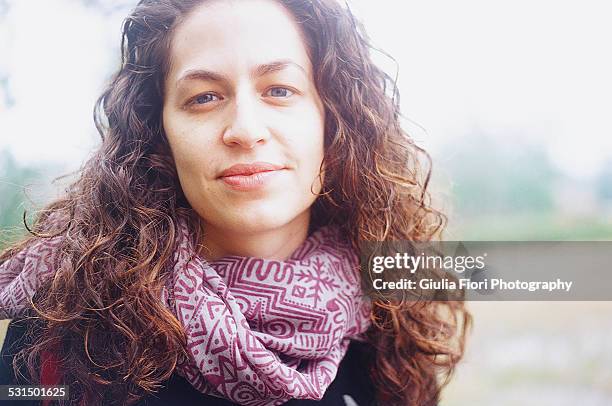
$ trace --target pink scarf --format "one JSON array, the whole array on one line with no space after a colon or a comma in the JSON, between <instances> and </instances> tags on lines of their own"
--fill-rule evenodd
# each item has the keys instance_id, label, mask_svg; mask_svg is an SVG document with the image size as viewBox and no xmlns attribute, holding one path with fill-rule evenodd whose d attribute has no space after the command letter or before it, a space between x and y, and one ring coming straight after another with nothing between
<instances>
[{"instance_id":1,"label":"pink scarf","mask_svg":"<svg viewBox=\"0 0 612 406\"><path fill-rule=\"evenodd\" d=\"M225 398L243 405L279 405L290 399L321 399L334 378L351 339L361 340L369 324L370 301L361 292L358 257L336 227L323 227L308 237L289 259L281 261L231 255L209 264L196 253L186 220L180 217L178 230L179 246L174 255L175 264L172 277L161 298L185 328L190 358L177 367L177 372L203 393ZM54 254L63 236L42 239L0 265L0 319L19 317L27 312L29 300L43 281L54 274Z\"/></svg>"}]
</instances>

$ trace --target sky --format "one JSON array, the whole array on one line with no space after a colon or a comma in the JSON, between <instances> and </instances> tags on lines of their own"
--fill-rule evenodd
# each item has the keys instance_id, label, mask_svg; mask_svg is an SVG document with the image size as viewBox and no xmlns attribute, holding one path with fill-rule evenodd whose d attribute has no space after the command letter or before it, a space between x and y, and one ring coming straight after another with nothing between
<instances>
[{"instance_id":1,"label":"sky","mask_svg":"<svg viewBox=\"0 0 612 406\"><path fill-rule=\"evenodd\" d=\"M580 177L594 176L612 155L612 53L604 51L610 47L612 4L606 0L561 1L541 0L486 1L482 0L443 1L351 0L351 8L364 23L375 45L394 56L399 64L399 85L406 128L421 145L434 151L461 141L463 135L476 130L507 144L541 143L558 169L570 175ZM107 9L105 14L79 0L3 0L0 4L8 4L8 12L0 21L0 149L8 147L20 162L60 162L72 169L77 169L99 140L92 119L93 105L105 82L118 65L121 22L129 8ZM375 60L392 73L396 66L380 54L374 53ZM128 1L113 0L101 4L136 4Z\"/></svg>"}]
</instances>

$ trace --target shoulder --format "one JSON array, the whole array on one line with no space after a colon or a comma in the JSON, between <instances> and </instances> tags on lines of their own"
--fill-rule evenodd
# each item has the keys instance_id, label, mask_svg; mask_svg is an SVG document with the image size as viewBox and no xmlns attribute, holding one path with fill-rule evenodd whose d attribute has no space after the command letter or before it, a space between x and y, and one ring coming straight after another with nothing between
<instances>
[{"instance_id":1,"label":"shoulder","mask_svg":"<svg viewBox=\"0 0 612 406\"><path fill-rule=\"evenodd\" d=\"M304 406L308 405L331 406L376 406L374 388L369 377L369 366L371 362L372 348L365 342L351 341L348 351L341 363L336 377L321 401L303 400L292 400L286 403L287 406ZM235 404L227 400L205 395L198 391L182 377L176 373L163 383L159 392L141 399L135 406L169 406L179 404L183 406L200 405L205 401L208 406L230 406ZM32 321L25 319L14 319L10 324L0 354L0 385L17 384L12 363L13 356L32 341L27 333Z\"/></svg>"},{"instance_id":2,"label":"shoulder","mask_svg":"<svg viewBox=\"0 0 612 406\"><path fill-rule=\"evenodd\" d=\"M324 396L320 401L295 399L283 404L283 406L305 406L309 405L318 406L375 406L375 395L373 386L368 374L371 351L371 347L367 344L352 340L346 355L340 364L337 376L327 390ZM167 406L178 404L189 406L202 404L202 400L206 400L206 405L213 406L231 406L236 404L227 400L201 394L184 379L175 373L165 384L162 390L158 393L141 400L137 406Z\"/></svg>"}]
</instances>

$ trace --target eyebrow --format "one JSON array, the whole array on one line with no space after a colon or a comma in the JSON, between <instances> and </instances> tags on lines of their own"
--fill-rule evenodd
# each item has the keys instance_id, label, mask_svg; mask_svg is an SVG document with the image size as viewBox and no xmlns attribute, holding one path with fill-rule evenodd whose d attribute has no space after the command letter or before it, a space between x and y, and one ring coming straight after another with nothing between
<instances>
[{"instance_id":1,"label":"eyebrow","mask_svg":"<svg viewBox=\"0 0 612 406\"><path fill-rule=\"evenodd\" d=\"M288 60L279 60L268 63L259 65L251 72L251 76L254 78L260 77L271 73L283 70L290 66L296 67L300 70L307 76L308 76L305 68L295 62ZM192 69L194 70L189 70L177 81L177 85L185 81L192 80L196 80L218 82L229 82L229 79L225 76L219 73L213 71L200 69Z\"/></svg>"}]
</instances>

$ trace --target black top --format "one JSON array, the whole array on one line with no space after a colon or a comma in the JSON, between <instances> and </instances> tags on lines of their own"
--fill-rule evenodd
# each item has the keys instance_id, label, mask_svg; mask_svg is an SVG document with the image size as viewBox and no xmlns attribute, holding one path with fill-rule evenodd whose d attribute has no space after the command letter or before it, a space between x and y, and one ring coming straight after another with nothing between
<instances>
[{"instance_id":1,"label":"black top","mask_svg":"<svg viewBox=\"0 0 612 406\"><path fill-rule=\"evenodd\" d=\"M375 406L373 386L367 372L368 357L371 353L370 347L363 343L352 341L346 354L340 365L336 378L328 388L322 400L318 401L308 400L291 400L283 405L290 406L304 406L309 405L332 406ZM228 406L236 404L227 400L203 394L196 390L191 384L175 372L163 385L162 389L154 395L149 395L139 401L135 406L173 406L177 405L186 406ZM29 321L14 319L9 325L0 356L0 385L17 384L12 366L13 355L19 351L30 342L24 334ZM39 406L41 401L25 401L2 401L2 405L27 406ZM28 383L18 382L23 385Z\"/></svg>"}]
</instances>

